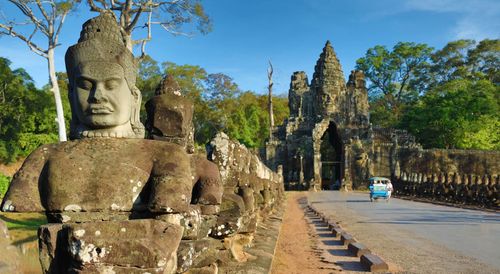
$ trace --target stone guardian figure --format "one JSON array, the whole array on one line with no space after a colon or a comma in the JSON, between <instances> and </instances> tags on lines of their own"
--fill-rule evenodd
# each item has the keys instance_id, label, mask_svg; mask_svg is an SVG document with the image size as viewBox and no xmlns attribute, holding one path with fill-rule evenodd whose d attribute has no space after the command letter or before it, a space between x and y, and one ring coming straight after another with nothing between
<instances>
[{"instance_id":1,"label":"stone guardian figure","mask_svg":"<svg viewBox=\"0 0 500 274\"><path fill-rule=\"evenodd\" d=\"M39 231L40 243L40 260L45 273L130 273L136 271L158 273L174 273L177 268L177 247L189 228L182 226L184 216L202 212L204 207L219 207L222 197L222 185L217 167L211 162L203 161L187 152L184 146L168 142L144 139L144 127L139 120L141 94L135 85L136 77L136 67L133 55L126 47L118 26L113 15L105 13L89 20L83 26L78 43L68 49L65 59L69 82L69 97L72 111L71 132L72 141L41 146L30 155L14 178L2 203L2 210L14 212L45 212L50 224L42 226ZM208 232L190 231L200 237L206 237Z\"/></svg>"}]
</instances>

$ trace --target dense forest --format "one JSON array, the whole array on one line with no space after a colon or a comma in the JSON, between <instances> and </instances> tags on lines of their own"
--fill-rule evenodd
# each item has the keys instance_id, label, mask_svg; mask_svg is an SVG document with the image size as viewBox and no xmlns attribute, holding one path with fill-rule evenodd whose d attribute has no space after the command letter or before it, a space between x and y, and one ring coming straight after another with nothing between
<instances>
[{"instance_id":1,"label":"dense forest","mask_svg":"<svg viewBox=\"0 0 500 274\"><path fill-rule=\"evenodd\" d=\"M477 43L471 40L460 40L449 43L441 49L435 50L424 44L400 42L390 50L383 46L376 46L369 49L364 57L358 59L356 68L365 71L369 85L371 121L374 126L393 127L409 130L427 148L500 149L500 40L484 40ZM230 76L220 73L208 73L201 67L194 65L180 65L169 62L159 63L147 55L139 63L137 86L143 92L143 102L147 101L164 75L172 75L178 82L184 94L195 103L195 141L200 148L211 139L217 131L222 131L251 148L262 147L269 133L269 119L267 109L267 96L264 92L242 91ZM39 145L58 141L54 100L49 88L37 89L29 75L22 69L12 69L9 60L0 57L0 162L9 163L26 156ZM276 95L273 99L275 120L280 124L288 115L287 97ZM71 118L67 93L67 78L65 73L58 73L66 121Z\"/></svg>"}]
</instances>

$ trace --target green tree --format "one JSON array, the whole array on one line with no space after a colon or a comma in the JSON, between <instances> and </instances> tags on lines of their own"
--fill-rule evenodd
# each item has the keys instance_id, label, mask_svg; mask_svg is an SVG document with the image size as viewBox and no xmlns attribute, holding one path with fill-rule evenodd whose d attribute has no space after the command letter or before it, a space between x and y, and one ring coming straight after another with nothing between
<instances>
[{"instance_id":1,"label":"green tree","mask_svg":"<svg viewBox=\"0 0 500 274\"><path fill-rule=\"evenodd\" d=\"M8 189L10 182L11 178L7 176L3 175L5 174L0 173L0 199L4 197Z\"/></svg>"},{"instance_id":2,"label":"green tree","mask_svg":"<svg viewBox=\"0 0 500 274\"><path fill-rule=\"evenodd\" d=\"M378 125L393 126L397 120L398 122L403 112L405 104L413 101L418 98L418 92L412 86L420 70L426 67L432 51L432 48L425 44L420 44L408 42L398 42L390 52L386 47L378 45L368 50L365 56L356 61L356 69L363 70L370 84L368 88L370 100L376 102L377 107L371 109L372 123Z\"/></svg>"},{"instance_id":3,"label":"green tree","mask_svg":"<svg viewBox=\"0 0 500 274\"><path fill-rule=\"evenodd\" d=\"M486 79L497 85L500 85L500 39L492 40L486 39L481 41L474 49L468 51L468 64L471 68L472 73L476 79Z\"/></svg>"},{"instance_id":4,"label":"green tree","mask_svg":"<svg viewBox=\"0 0 500 274\"><path fill-rule=\"evenodd\" d=\"M40 90L36 89L31 78L24 70L20 69L12 70L10 67L10 61L4 58L0 58L0 161L8 163L14 161L20 157L26 156L40 145L52 142L57 142L58 138L57 131L57 125L53 122L56 117L55 108L52 95L49 90Z\"/></svg>"},{"instance_id":5,"label":"green tree","mask_svg":"<svg viewBox=\"0 0 500 274\"><path fill-rule=\"evenodd\" d=\"M269 125L269 119L267 111L267 95L258 95L251 91L242 92L232 78L222 73L209 74L199 66L189 65L180 65L170 62L163 62L160 70L156 61L147 56L141 60L137 85L143 93L144 102L152 96L163 75L170 75L174 77L180 86L182 93L193 101L194 109L195 142L201 147L212 139L218 131L224 131L231 137L250 147L259 147L263 146L268 135ZM287 97L273 96L275 119L281 123L288 115Z\"/></svg>"},{"instance_id":6,"label":"green tree","mask_svg":"<svg viewBox=\"0 0 500 274\"><path fill-rule=\"evenodd\" d=\"M56 74L55 59L55 48L60 45L58 41L62 27L68 15L81 0L7 0L13 5L18 8L26 20L21 23L16 23L16 20L12 20L4 19L5 22L0 22L0 34L17 38L25 43L31 51L46 59L48 66L48 71L51 91L54 98L55 110L57 114L57 120L58 128L54 129L58 132L59 141L67 141L65 122L60 92ZM37 40L38 35L47 41L47 46L43 47ZM33 30L25 31L24 25L30 25ZM5 14L1 17L5 19Z\"/></svg>"},{"instance_id":7,"label":"green tree","mask_svg":"<svg viewBox=\"0 0 500 274\"><path fill-rule=\"evenodd\" d=\"M422 94L431 89L436 87L441 84L452 80L469 78L471 74L468 64L467 56L467 52L473 48L475 41L464 39L447 43L443 48L432 53L430 57L430 62L426 65L424 69L420 70L418 74L417 79L414 83L413 87Z\"/></svg>"},{"instance_id":8,"label":"green tree","mask_svg":"<svg viewBox=\"0 0 500 274\"><path fill-rule=\"evenodd\" d=\"M162 80L163 75L161 71L160 67L157 61L156 61L148 55L146 55L142 58L138 59L138 73L136 82L136 86L138 87L142 94L143 103L153 97L156 88Z\"/></svg>"},{"instance_id":9,"label":"green tree","mask_svg":"<svg viewBox=\"0 0 500 274\"><path fill-rule=\"evenodd\" d=\"M407 129L426 147L441 148L449 148L500 149L499 142L498 125L500 117L500 87L487 80L474 81L467 79L456 79L440 85L426 93L418 103L408 109L402 119L400 127Z\"/></svg>"},{"instance_id":10,"label":"green tree","mask_svg":"<svg viewBox=\"0 0 500 274\"><path fill-rule=\"evenodd\" d=\"M237 139L248 147L252 148L263 147L267 138L269 137L269 124L270 122L268 109L268 100L267 95L259 95L249 91L239 93L238 98L234 98L234 103L235 109L230 111L228 125L226 131L230 137ZM273 110L276 122L276 125L281 125L285 118L289 116L288 102L287 97L273 96Z\"/></svg>"},{"instance_id":11,"label":"green tree","mask_svg":"<svg viewBox=\"0 0 500 274\"><path fill-rule=\"evenodd\" d=\"M487 39L480 41L477 45L474 40L468 40L464 39L450 42L445 45L442 49L438 50L431 54L431 62L423 69L419 71L414 87L422 94L426 91L434 88L441 84L458 79L465 79L478 80L485 79L499 85L500 80L500 40L491 40Z\"/></svg>"}]
</instances>

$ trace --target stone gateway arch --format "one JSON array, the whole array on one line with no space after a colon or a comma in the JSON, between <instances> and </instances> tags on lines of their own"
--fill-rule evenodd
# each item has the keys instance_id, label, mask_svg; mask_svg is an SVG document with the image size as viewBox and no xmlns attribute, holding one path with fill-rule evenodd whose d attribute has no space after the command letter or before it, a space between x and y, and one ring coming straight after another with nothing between
<instances>
[{"instance_id":1,"label":"stone gateway arch","mask_svg":"<svg viewBox=\"0 0 500 274\"><path fill-rule=\"evenodd\" d=\"M329 41L328 40L317 62L311 84L304 72L294 72L291 78L289 97L290 116L283 125L273 129L274 138L266 144L266 157L268 164L272 167L283 165L286 185L290 189L318 188L325 189L337 188L342 184L350 187L354 175L350 170L352 160L363 155L354 155L351 146L359 140L368 141L371 129L369 123L367 94L363 73L359 71L353 71L346 85L340 64ZM360 169L367 169L367 162L361 163Z\"/></svg>"},{"instance_id":2,"label":"stone gateway arch","mask_svg":"<svg viewBox=\"0 0 500 274\"><path fill-rule=\"evenodd\" d=\"M264 157L268 166L275 170L282 164L286 189L361 189L367 187L367 179L372 176L399 177L403 174L418 174L423 177L452 177L452 174L471 173L478 176L498 174L500 167L500 155L499 151L431 150L422 149L413 136L402 130L372 127L370 122L368 96L364 73L360 71L351 71L346 84L342 68L331 44L327 41L317 61L312 79L310 83L305 72L300 71L292 73L289 94L289 105L290 115L283 124L272 129L272 137L266 144Z\"/></svg>"}]
</instances>

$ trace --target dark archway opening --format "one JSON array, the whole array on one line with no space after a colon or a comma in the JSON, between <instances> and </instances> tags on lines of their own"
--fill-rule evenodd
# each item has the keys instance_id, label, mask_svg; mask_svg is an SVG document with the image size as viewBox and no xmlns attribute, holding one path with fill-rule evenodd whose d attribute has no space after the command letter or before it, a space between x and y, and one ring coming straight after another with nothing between
<instances>
[{"instance_id":1,"label":"dark archway opening","mask_svg":"<svg viewBox=\"0 0 500 274\"><path fill-rule=\"evenodd\" d=\"M321 157L321 188L324 190L336 190L340 189L341 184L343 175L342 147L343 148L341 139L338 133L336 125L332 122L326 131L321 139L321 145L320 149Z\"/></svg>"}]
</instances>

